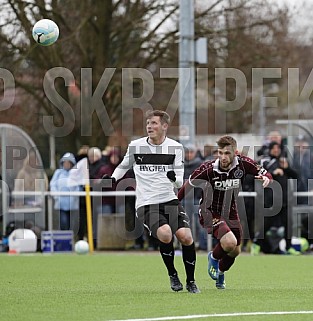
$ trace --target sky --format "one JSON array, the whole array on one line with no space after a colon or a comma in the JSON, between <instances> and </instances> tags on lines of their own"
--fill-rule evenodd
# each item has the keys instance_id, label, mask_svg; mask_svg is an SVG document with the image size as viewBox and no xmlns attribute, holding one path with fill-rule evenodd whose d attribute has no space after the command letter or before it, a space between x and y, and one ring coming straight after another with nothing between
<instances>
[{"instance_id":1,"label":"sky","mask_svg":"<svg viewBox=\"0 0 313 321\"><path fill-rule=\"evenodd\" d=\"M291 30L292 33L296 33L300 39L310 45L313 38L313 21L312 17L313 5L313 0L284 0L282 1L290 6L291 10L295 12L294 19Z\"/></svg>"}]
</instances>

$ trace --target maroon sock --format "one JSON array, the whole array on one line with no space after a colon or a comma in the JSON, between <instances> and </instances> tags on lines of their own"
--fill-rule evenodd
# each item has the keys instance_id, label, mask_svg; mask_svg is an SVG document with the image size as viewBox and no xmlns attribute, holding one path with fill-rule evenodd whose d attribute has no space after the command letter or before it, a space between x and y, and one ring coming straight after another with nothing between
<instances>
[{"instance_id":1,"label":"maroon sock","mask_svg":"<svg viewBox=\"0 0 313 321\"><path fill-rule=\"evenodd\" d=\"M233 264L234 264L235 260L235 258L231 257L227 255L223 257L219 262L219 270L222 272L228 271Z\"/></svg>"},{"instance_id":2,"label":"maroon sock","mask_svg":"<svg viewBox=\"0 0 313 321\"><path fill-rule=\"evenodd\" d=\"M220 243L219 243L214 247L213 252L213 257L218 260L222 259L223 257L227 255L227 252L224 251Z\"/></svg>"}]
</instances>

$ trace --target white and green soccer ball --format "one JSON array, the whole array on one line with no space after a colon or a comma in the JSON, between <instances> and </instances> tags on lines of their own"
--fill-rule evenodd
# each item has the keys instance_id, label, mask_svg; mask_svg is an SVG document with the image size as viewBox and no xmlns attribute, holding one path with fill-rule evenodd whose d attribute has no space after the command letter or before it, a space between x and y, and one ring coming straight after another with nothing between
<instances>
[{"instance_id":1,"label":"white and green soccer ball","mask_svg":"<svg viewBox=\"0 0 313 321\"><path fill-rule=\"evenodd\" d=\"M49 46L55 43L57 40L59 36L59 29L56 23L53 21L49 19L42 19L37 22L34 26L32 31L32 35L35 41L39 44L43 46Z\"/></svg>"},{"instance_id":2,"label":"white and green soccer ball","mask_svg":"<svg viewBox=\"0 0 313 321\"><path fill-rule=\"evenodd\" d=\"M76 242L74 247L75 253L80 254L87 254L89 251L89 246L88 242L87 242L84 240L80 240Z\"/></svg>"}]
</instances>

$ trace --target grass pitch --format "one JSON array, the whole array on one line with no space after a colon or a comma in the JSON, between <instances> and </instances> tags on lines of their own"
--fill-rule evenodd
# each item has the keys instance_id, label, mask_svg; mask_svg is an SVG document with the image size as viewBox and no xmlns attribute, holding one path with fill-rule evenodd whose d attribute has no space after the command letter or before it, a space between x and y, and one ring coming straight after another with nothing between
<instances>
[{"instance_id":1,"label":"grass pitch","mask_svg":"<svg viewBox=\"0 0 313 321\"><path fill-rule=\"evenodd\" d=\"M122 252L100 253L89 255L66 254L0 255L1 272L0 277L0 320L25 321L94 321L163 318L163 320L177 320L185 318L196 320L214 319L225 320L313 320L312 294L313 290L313 256L305 255L300 257L266 255L255 257L244 255L238 257L234 266L226 275L227 290L217 290L214 283L207 274L207 258L205 254L198 254L196 272L197 283L201 290L201 294L190 294L186 291L175 293L170 290L169 281L160 256L157 252L140 252L136 253ZM182 283L185 277L181 256L176 256L175 261ZM289 311L293 314L284 314Z\"/></svg>"}]
</instances>

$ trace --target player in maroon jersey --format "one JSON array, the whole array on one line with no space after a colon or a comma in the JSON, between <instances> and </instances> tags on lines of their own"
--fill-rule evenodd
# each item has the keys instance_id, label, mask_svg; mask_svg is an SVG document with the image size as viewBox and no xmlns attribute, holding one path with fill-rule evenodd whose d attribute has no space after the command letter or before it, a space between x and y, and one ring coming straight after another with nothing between
<instances>
[{"instance_id":1,"label":"player in maroon jersey","mask_svg":"<svg viewBox=\"0 0 313 321\"><path fill-rule=\"evenodd\" d=\"M263 168L250 158L238 155L236 140L230 136L223 136L217 141L218 147L218 159L206 162L199 166L190 176L188 180L179 191L178 195L179 201L194 187L203 187L203 196L200 202L199 215L202 226L208 229L208 233L212 233L219 242L209 254L208 257L209 263L208 272L211 278L215 280L217 289L225 289L225 281L224 272L228 270L234 263L235 259L240 253L240 246L242 235L242 229L237 209L236 199L238 195L242 181L247 174L254 175L256 179L263 181L264 188L271 182L272 176Z\"/></svg>"}]
</instances>

